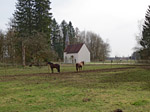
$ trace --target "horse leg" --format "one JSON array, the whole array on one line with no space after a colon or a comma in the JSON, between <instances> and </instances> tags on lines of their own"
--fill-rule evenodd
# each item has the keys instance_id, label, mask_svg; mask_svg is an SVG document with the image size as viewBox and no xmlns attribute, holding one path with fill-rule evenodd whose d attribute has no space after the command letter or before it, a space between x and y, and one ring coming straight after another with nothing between
<instances>
[{"instance_id":1,"label":"horse leg","mask_svg":"<svg viewBox=\"0 0 150 112\"><path fill-rule=\"evenodd\" d=\"M50 70L50 65L48 65L48 74Z\"/></svg>"},{"instance_id":2,"label":"horse leg","mask_svg":"<svg viewBox=\"0 0 150 112\"><path fill-rule=\"evenodd\" d=\"M79 66L79 71L81 71L82 70L82 66Z\"/></svg>"},{"instance_id":3,"label":"horse leg","mask_svg":"<svg viewBox=\"0 0 150 112\"><path fill-rule=\"evenodd\" d=\"M60 74L60 66L58 66L57 70Z\"/></svg>"},{"instance_id":4,"label":"horse leg","mask_svg":"<svg viewBox=\"0 0 150 112\"><path fill-rule=\"evenodd\" d=\"M78 65L76 63L76 70L78 73Z\"/></svg>"},{"instance_id":5,"label":"horse leg","mask_svg":"<svg viewBox=\"0 0 150 112\"><path fill-rule=\"evenodd\" d=\"M53 68L51 66L51 70L53 74Z\"/></svg>"}]
</instances>

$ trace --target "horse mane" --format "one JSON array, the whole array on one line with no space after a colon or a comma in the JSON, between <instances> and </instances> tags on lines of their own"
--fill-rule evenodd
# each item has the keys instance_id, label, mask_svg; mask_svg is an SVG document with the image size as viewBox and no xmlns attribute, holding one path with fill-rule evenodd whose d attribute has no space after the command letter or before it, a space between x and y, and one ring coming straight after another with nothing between
<instances>
[{"instance_id":1,"label":"horse mane","mask_svg":"<svg viewBox=\"0 0 150 112\"><path fill-rule=\"evenodd\" d=\"M46 63L48 64L52 64L54 63L48 62Z\"/></svg>"}]
</instances>

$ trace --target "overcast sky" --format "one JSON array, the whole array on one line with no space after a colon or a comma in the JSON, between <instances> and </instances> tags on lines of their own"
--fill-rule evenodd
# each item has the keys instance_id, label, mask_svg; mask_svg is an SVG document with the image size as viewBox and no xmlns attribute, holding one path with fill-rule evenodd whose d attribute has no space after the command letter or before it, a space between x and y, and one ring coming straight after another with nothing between
<instances>
[{"instance_id":1,"label":"overcast sky","mask_svg":"<svg viewBox=\"0 0 150 112\"><path fill-rule=\"evenodd\" d=\"M84 30L88 31L92 31L100 35L104 41L105 41L109 42L111 50L111 56L127 56L131 55L136 44L135 36L138 32L138 21L144 19L145 19L145 15L147 8L148 10L148 5L150 5L150 1L148 0L51 0L51 6L53 15L56 19L59 24L60 24L62 20L66 20L67 22L71 21L74 27L79 27L80 31ZM15 8L15 2L18 0L1 0L0 5L0 15L1 13L0 22L0 27L4 32L6 29L6 25L14 12Z\"/></svg>"}]
</instances>

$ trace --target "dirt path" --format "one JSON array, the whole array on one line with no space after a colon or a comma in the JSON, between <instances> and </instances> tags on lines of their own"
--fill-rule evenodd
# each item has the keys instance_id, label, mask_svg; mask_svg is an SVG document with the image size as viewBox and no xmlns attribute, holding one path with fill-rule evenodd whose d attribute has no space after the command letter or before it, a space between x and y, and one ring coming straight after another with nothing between
<instances>
[{"instance_id":1,"label":"dirt path","mask_svg":"<svg viewBox=\"0 0 150 112\"><path fill-rule=\"evenodd\" d=\"M27 77L38 76L42 76L40 77L45 76L50 76L59 75L57 76L61 75L74 74L82 73L97 72L110 72L121 71L129 69L132 69L136 67L123 67L121 68L111 68L103 69L89 70L85 70L77 72L76 71L74 72L69 72L55 73L44 73L30 74L26 74L16 75L12 75L0 76L0 82L1 80L1 79L8 78L23 77Z\"/></svg>"}]
</instances>

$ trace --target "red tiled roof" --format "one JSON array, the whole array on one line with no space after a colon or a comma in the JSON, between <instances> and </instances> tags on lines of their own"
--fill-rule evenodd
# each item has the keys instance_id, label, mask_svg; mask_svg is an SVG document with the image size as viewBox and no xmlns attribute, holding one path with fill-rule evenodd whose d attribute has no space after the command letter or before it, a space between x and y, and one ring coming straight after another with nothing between
<instances>
[{"instance_id":1,"label":"red tiled roof","mask_svg":"<svg viewBox=\"0 0 150 112\"><path fill-rule=\"evenodd\" d=\"M80 44L68 45L66 49L65 48L64 52L69 53L78 53L81 48L83 44L83 43Z\"/></svg>"}]
</instances>

